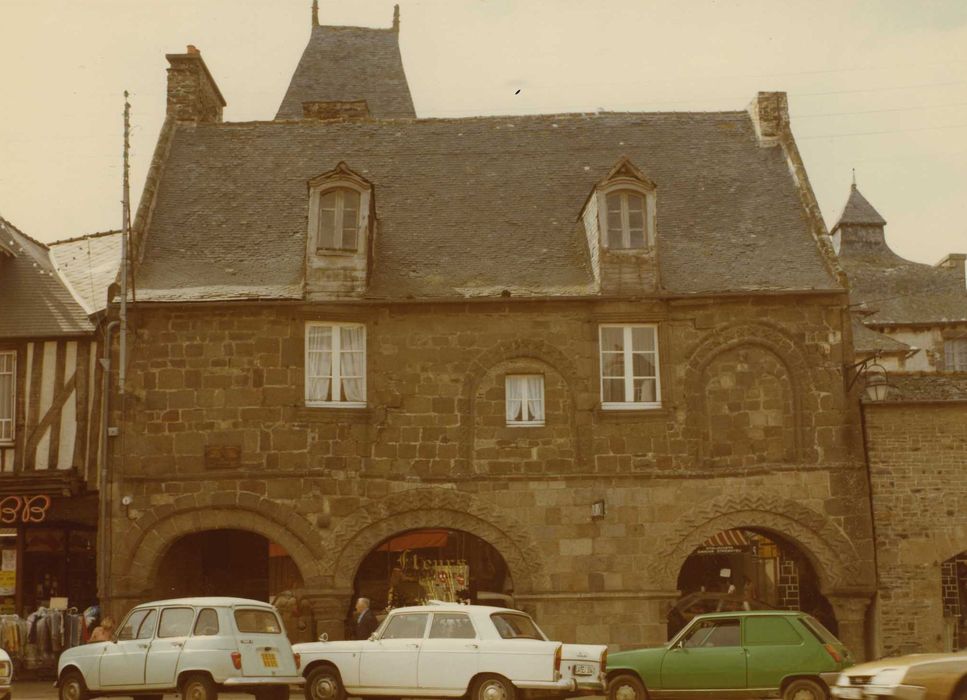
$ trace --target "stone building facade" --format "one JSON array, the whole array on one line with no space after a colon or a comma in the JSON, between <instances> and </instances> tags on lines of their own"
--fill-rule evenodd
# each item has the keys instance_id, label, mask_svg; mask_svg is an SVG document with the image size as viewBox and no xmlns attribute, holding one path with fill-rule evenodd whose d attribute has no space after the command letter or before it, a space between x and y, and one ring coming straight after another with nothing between
<instances>
[{"instance_id":1,"label":"stone building facade","mask_svg":"<svg viewBox=\"0 0 967 700\"><path fill-rule=\"evenodd\" d=\"M513 583L506 589L557 638L625 646L663 641L685 561L719 532L743 529L773 538L801 558L834 616L840 636L862 657L867 641L865 613L875 591L873 540L859 414L846 388L853 344L846 289L789 128L784 94L762 92L747 111L701 114L620 114L426 120L398 114L411 101L399 63L398 16L390 30L316 26L277 120L235 125L183 101L218 94L198 52L175 56L168 114L138 213L126 410L113 415L124 441L111 444L111 574L101 597L116 613L157 593L187 561L168 557L178 543L205 533L240 529L263 536L292 560L299 594L313 609L316 631L340 637L362 562L395 535L436 527L467 533L496 549ZM514 424L510 377L539 378L538 420ZM293 114L294 93L304 105L365 100L368 108L320 120L317 106ZM339 71L379 71L399 79L370 83L339 82ZM325 57L337 49L356 58L325 71Z\"/></svg>"},{"instance_id":2,"label":"stone building facade","mask_svg":"<svg viewBox=\"0 0 967 700\"><path fill-rule=\"evenodd\" d=\"M857 358L883 367L887 384L884 400L862 402L872 493L879 591L875 608L878 633L875 648L881 654L950 650L967 648L967 632L962 601L967 602L967 565L962 564L967 543L963 505L967 496L962 476L967 465L967 354L960 360L960 352L967 352L967 291L963 254L950 254L934 266L903 260L890 249L885 238L885 220L854 186L840 221L832 230L840 261L850 280Z\"/></svg>"}]
</instances>

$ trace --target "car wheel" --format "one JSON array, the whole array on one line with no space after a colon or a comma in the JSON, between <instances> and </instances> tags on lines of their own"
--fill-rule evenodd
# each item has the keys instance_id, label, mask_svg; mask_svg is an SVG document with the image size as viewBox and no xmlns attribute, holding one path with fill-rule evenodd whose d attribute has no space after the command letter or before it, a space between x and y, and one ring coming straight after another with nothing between
<instances>
[{"instance_id":1,"label":"car wheel","mask_svg":"<svg viewBox=\"0 0 967 700\"><path fill-rule=\"evenodd\" d=\"M608 700L646 700L647 694L643 684L639 678L632 674L622 674L616 676L608 682L607 694Z\"/></svg>"},{"instance_id":2,"label":"car wheel","mask_svg":"<svg viewBox=\"0 0 967 700\"><path fill-rule=\"evenodd\" d=\"M87 700L90 696L83 677L81 673L75 670L71 670L64 673L60 679L59 688L59 700Z\"/></svg>"},{"instance_id":3,"label":"car wheel","mask_svg":"<svg viewBox=\"0 0 967 700\"><path fill-rule=\"evenodd\" d=\"M142 695L134 696L136 700L163 700L164 695L160 694L152 694L150 695Z\"/></svg>"},{"instance_id":4,"label":"car wheel","mask_svg":"<svg viewBox=\"0 0 967 700\"><path fill-rule=\"evenodd\" d=\"M492 675L483 676L476 681L472 690L470 700L515 700L516 692L516 688L506 679L500 676Z\"/></svg>"},{"instance_id":5,"label":"car wheel","mask_svg":"<svg viewBox=\"0 0 967 700\"><path fill-rule=\"evenodd\" d=\"M785 688L782 696L783 700L825 700L828 696L826 691L820 683L809 679L798 679L789 683Z\"/></svg>"},{"instance_id":6,"label":"car wheel","mask_svg":"<svg viewBox=\"0 0 967 700\"><path fill-rule=\"evenodd\" d=\"M308 674L304 692L306 700L346 700L346 693L338 673L332 666L322 666L314 669Z\"/></svg>"},{"instance_id":7,"label":"car wheel","mask_svg":"<svg viewBox=\"0 0 967 700\"><path fill-rule=\"evenodd\" d=\"M218 692L213 680L209 676L200 674L195 674L187 677L181 687L181 696L182 700L217 700Z\"/></svg>"},{"instance_id":8,"label":"car wheel","mask_svg":"<svg viewBox=\"0 0 967 700\"><path fill-rule=\"evenodd\" d=\"M277 686L272 686L255 689L254 694L256 700L289 700L290 690L287 685L281 685Z\"/></svg>"},{"instance_id":9,"label":"car wheel","mask_svg":"<svg viewBox=\"0 0 967 700\"><path fill-rule=\"evenodd\" d=\"M961 686L956 689L952 696L952 700L967 700L967 684L962 683Z\"/></svg>"}]
</instances>

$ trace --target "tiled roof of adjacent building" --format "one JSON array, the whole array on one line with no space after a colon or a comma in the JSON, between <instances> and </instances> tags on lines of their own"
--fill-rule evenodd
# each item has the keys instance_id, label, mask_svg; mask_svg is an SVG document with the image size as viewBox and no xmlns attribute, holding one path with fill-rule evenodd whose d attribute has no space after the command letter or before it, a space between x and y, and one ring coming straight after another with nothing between
<instances>
[{"instance_id":1,"label":"tiled roof of adjacent building","mask_svg":"<svg viewBox=\"0 0 967 700\"><path fill-rule=\"evenodd\" d=\"M0 218L0 239L6 252L0 252L0 339L39 338L92 333L93 326L84 310L58 276L50 259L47 247L23 233L6 220Z\"/></svg>"},{"instance_id":2,"label":"tiled roof of adjacent building","mask_svg":"<svg viewBox=\"0 0 967 700\"><path fill-rule=\"evenodd\" d=\"M107 288L117 279L121 254L121 231L109 231L50 243L50 256L57 270L89 314L102 310L107 306Z\"/></svg>"},{"instance_id":3,"label":"tiled roof of adjacent building","mask_svg":"<svg viewBox=\"0 0 967 700\"><path fill-rule=\"evenodd\" d=\"M331 26L313 26L310 38L277 113L276 119L303 119L303 102L345 101L366 100L370 115L379 118L415 117L416 115L404 72L399 46L398 28L383 29Z\"/></svg>"},{"instance_id":4,"label":"tiled roof of adjacent building","mask_svg":"<svg viewBox=\"0 0 967 700\"><path fill-rule=\"evenodd\" d=\"M951 266L934 266L909 261L897 255L886 243L882 219L854 186L844 216L834 228L840 235L839 261L850 281L852 303L870 313L862 318L866 325L893 325L967 322L967 286L965 282L963 263Z\"/></svg>"},{"instance_id":5,"label":"tiled roof of adjacent building","mask_svg":"<svg viewBox=\"0 0 967 700\"><path fill-rule=\"evenodd\" d=\"M888 380L891 387L885 399L887 403L893 401L913 401L917 402L930 401L948 401L955 400L962 401L967 400L967 373L959 373L953 374L925 373L909 374L891 373Z\"/></svg>"},{"instance_id":6,"label":"tiled roof of adjacent building","mask_svg":"<svg viewBox=\"0 0 967 700\"><path fill-rule=\"evenodd\" d=\"M873 330L864 325L855 315L852 319L853 343L855 351L862 354L887 353L905 353L911 350L910 346L887 335Z\"/></svg>"},{"instance_id":7,"label":"tiled roof of adjacent building","mask_svg":"<svg viewBox=\"0 0 967 700\"><path fill-rule=\"evenodd\" d=\"M604 113L457 119L271 122L177 125L164 168L136 282L140 299L179 300L262 298L302 298L308 203L307 181L343 162L373 184L377 221L369 297L394 299L499 295L505 289L517 297L595 293L587 244L579 218L590 191L625 156L657 183L657 243L663 289L671 294L839 289L820 253L782 148L761 146L748 112L707 113Z\"/></svg>"}]
</instances>

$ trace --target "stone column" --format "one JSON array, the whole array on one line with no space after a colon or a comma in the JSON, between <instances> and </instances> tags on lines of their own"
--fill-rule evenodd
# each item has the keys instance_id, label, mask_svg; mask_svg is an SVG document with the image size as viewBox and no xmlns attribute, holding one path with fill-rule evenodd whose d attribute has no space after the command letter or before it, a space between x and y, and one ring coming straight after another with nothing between
<instances>
[{"instance_id":1,"label":"stone column","mask_svg":"<svg viewBox=\"0 0 967 700\"><path fill-rule=\"evenodd\" d=\"M306 589L301 592L301 596L311 607L315 624L315 634L318 639L319 635L326 634L330 640L341 640L345 638L345 621L353 590L319 589Z\"/></svg>"},{"instance_id":2,"label":"stone column","mask_svg":"<svg viewBox=\"0 0 967 700\"><path fill-rule=\"evenodd\" d=\"M838 635L841 640L851 652L856 662L861 662L867 659L866 620L866 613L871 601L871 594L864 592L859 593L832 593L825 595L833 608L838 625Z\"/></svg>"}]
</instances>

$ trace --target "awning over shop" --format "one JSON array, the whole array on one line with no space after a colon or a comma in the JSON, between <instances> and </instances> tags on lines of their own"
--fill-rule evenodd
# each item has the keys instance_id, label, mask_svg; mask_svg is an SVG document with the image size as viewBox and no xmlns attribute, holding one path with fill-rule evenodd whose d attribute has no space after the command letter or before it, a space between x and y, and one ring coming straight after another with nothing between
<instances>
[{"instance_id":1,"label":"awning over shop","mask_svg":"<svg viewBox=\"0 0 967 700\"><path fill-rule=\"evenodd\" d=\"M447 530L419 530L394 537L380 545L376 551L393 552L399 552L408 550L430 548L441 548L447 545L449 535Z\"/></svg>"},{"instance_id":2,"label":"awning over shop","mask_svg":"<svg viewBox=\"0 0 967 700\"><path fill-rule=\"evenodd\" d=\"M746 536L743 531L735 529L718 532L703 542L703 544L696 550L695 554L717 554L746 551L752 547L752 544Z\"/></svg>"}]
</instances>

